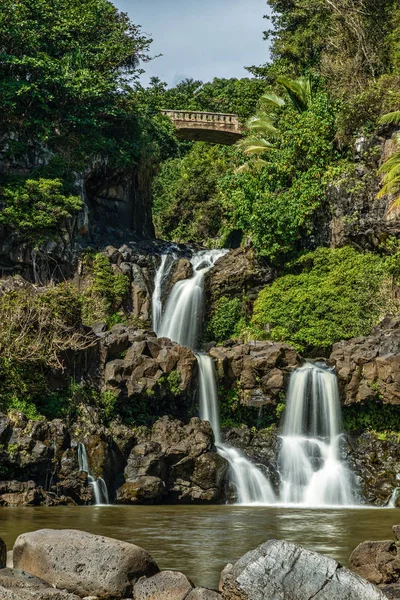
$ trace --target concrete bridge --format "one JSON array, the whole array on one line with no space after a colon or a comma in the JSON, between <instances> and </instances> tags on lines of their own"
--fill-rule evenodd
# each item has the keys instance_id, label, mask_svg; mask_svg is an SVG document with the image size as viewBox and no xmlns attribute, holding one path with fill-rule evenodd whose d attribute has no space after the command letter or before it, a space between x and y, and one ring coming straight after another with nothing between
<instances>
[{"instance_id":1,"label":"concrete bridge","mask_svg":"<svg viewBox=\"0 0 400 600\"><path fill-rule=\"evenodd\" d=\"M173 122L177 130L177 137L183 140L202 141L226 145L232 145L242 137L243 129L236 114L218 113L175 110L161 110L162 114L169 117Z\"/></svg>"}]
</instances>

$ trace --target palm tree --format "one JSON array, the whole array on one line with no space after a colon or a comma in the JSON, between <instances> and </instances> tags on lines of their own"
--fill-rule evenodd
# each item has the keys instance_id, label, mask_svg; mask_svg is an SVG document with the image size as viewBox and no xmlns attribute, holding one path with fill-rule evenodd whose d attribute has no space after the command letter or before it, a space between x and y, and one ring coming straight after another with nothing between
<instances>
[{"instance_id":1,"label":"palm tree","mask_svg":"<svg viewBox=\"0 0 400 600\"><path fill-rule=\"evenodd\" d=\"M383 175L382 182L382 187L377 196L378 199L387 195L391 195L395 196L389 207L388 213L394 208L400 206L400 133L394 134L394 141L396 150L389 159L385 161L378 171L378 174ZM400 111L395 111L382 116L379 120L379 124L387 124L400 125Z\"/></svg>"},{"instance_id":2,"label":"palm tree","mask_svg":"<svg viewBox=\"0 0 400 600\"><path fill-rule=\"evenodd\" d=\"M290 103L295 110L301 114L309 108L313 98L312 81L310 75L299 78L295 80L292 80L285 77L281 77L278 79L278 83L283 86L289 98Z\"/></svg>"},{"instance_id":3,"label":"palm tree","mask_svg":"<svg viewBox=\"0 0 400 600\"><path fill-rule=\"evenodd\" d=\"M249 135L235 144L251 159L236 170L237 173L248 171L251 167L259 169L266 165L267 161L262 158L266 152L276 149L276 145L270 142L267 138L275 140L279 137L279 131L274 124L277 115L273 111L284 107L287 103L285 99L271 92L264 94L261 98L262 105L270 111L252 117L245 123L249 131ZM289 101L293 108L299 112L300 114L308 109L312 100L312 86L311 77L307 76L293 80L283 77L279 78L278 81L284 88L287 93Z\"/></svg>"}]
</instances>

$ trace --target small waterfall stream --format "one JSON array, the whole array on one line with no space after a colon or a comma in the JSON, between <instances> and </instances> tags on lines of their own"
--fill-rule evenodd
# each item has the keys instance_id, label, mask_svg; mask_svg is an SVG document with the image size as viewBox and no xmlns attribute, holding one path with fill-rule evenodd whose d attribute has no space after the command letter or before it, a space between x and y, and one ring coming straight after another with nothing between
<instances>
[{"instance_id":1,"label":"small waterfall stream","mask_svg":"<svg viewBox=\"0 0 400 600\"><path fill-rule=\"evenodd\" d=\"M95 499L95 505L106 505L110 504L107 486L103 478L100 478L96 480L92 477L90 473L87 454L85 445L82 443L78 443L78 458L79 470L83 472L87 473L88 478L88 482L93 488L94 495Z\"/></svg>"},{"instance_id":2,"label":"small waterfall stream","mask_svg":"<svg viewBox=\"0 0 400 600\"><path fill-rule=\"evenodd\" d=\"M196 354L199 366L199 379L200 413L201 418L209 421L214 432L215 442L218 453L226 459L229 464L229 477L236 490L238 504L270 504L276 502L275 495L269 482L260 470L237 449L225 445L221 441L216 380L212 358L203 354ZM204 313L204 295L203 286L205 274L212 268L216 260L225 254L225 250L200 251L192 257L193 274L192 278L177 282L169 295L160 325L156 331L159 336L169 338L178 343L190 347L195 351ZM161 263L160 270L165 268L165 263Z\"/></svg>"},{"instance_id":3,"label":"small waterfall stream","mask_svg":"<svg viewBox=\"0 0 400 600\"><path fill-rule=\"evenodd\" d=\"M162 295L163 285L167 280L176 259L176 255L172 250L171 246L171 251L167 253L162 254L160 264L156 270L154 282L154 291L152 297L152 327L154 332L158 334L161 323L162 315Z\"/></svg>"},{"instance_id":4,"label":"small waterfall stream","mask_svg":"<svg viewBox=\"0 0 400 600\"><path fill-rule=\"evenodd\" d=\"M279 467L281 480L280 491L280 501L285 504L301 504L309 506L344 505L355 505L354 486L351 473L340 457L341 417L339 395L336 375L324 365L307 363L292 374L289 386L281 440L282 444L279 457Z\"/></svg>"}]
</instances>

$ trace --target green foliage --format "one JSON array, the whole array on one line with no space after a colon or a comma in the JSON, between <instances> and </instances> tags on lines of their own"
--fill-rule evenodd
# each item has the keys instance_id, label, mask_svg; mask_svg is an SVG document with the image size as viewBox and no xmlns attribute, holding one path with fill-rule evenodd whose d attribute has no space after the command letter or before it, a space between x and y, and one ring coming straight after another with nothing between
<instances>
[{"instance_id":1,"label":"green foliage","mask_svg":"<svg viewBox=\"0 0 400 600\"><path fill-rule=\"evenodd\" d=\"M130 283L128 277L120 273L114 273L110 261L107 256L101 253L98 253L93 256L87 256L86 263L89 269L91 282L83 294L83 318L84 322L90 325L97 321L105 320L109 326L120 322L124 322L124 317L117 312L121 307L122 303L128 292Z\"/></svg>"},{"instance_id":2,"label":"green foliage","mask_svg":"<svg viewBox=\"0 0 400 600\"><path fill-rule=\"evenodd\" d=\"M377 400L376 402L370 401L364 404L357 404L344 407L343 412L343 425L344 431L373 431L383 433L393 431L400 432L400 417L398 407L393 405L385 404Z\"/></svg>"},{"instance_id":3,"label":"green foliage","mask_svg":"<svg viewBox=\"0 0 400 600\"><path fill-rule=\"evenodd\" d=\"M37 180L27 179L24 184L16 187L2 187L1 192L1 202L3 206L0 215L0 223L14 229L25 239L39 241L51 236L59 236L65 225L66 220L82 208L82 200L76 196L64 196L63 191L63 184L59 179L51 180L42 178Z\"/></svg>"},{"instance_id":4,"label":"green foliage","mask_svg":"<svg viewBox=\"0 0 400 600\"><path fill-rule=\"evenodd\" d=\"M214 311L206 327L206 335L208 339L220 343L238 335L245 322L243 315L243 309L241 300L238 298L234 298L230 299L224 296L218 299L215 305Z\"/></svg>"},{"instance_id":5,"label":"green foliage","mask_svg":"<svg viewBox=\"0 0 400 600\"><path fill-rule=\"evenodd\" d=\"M231 163L234 152L232 148L227 147L211 146L204 143L196 143L190 151L181 159L172 159L165 162L154 181L153 188L153 215L157 236L176 241L186 241L190 240L206 243L216 236L221 228L223 215L220 200L218 196L218 182L227 171Z\"/></svg>"},{"instance_id":6,"label":"green foliage","mask_svg":"<svg viewBox=\"0 0 400 600\"><path fill-rule=\"evenodd\" d=\"M88 0L84 2L77 0L38 0L33 3L29 0L3 0L0 9L0 61L2 65L0 76L0 86L2 90L0 101L0 111L3 116L1 123L1 133L23 131L25 135L33 134L45 140L63 139L65 135L73 132L79 138L95 135L96 130L109 128L112 123L124 116L122 90L129 79L137 74L138 59L142 57L150 42L140 32L139 28L130 22L127 15L119 12L109 0Z\"/></svg>"},{"instance_id":7,"label":"green foliage","mask_svg":"<svg viewBox=\"0 0 400 600\"><path fill-rule=\"evenodd\" d=\"M179 396L182 392L181 387L181 377L179 372L177 371L172 371L168 374L167 379L167 384L169 392L170 393L175 396Z\"/></svg>"},{"instance_id":8,"label":"green foliage","mask_svg":"<svg viewBox=\"0 0 400 600\"><path fill-rule=\"evenodd\" d=\"M371 81L365 89L358 94L346 96L343 100L340 107L337 118L337 132L336 136L340 143L343 145L352 141L353 136L363 133L369 135L375 131L380 117L389 112L396 110L400 103L400 80L399 75L387 74L376 80Z\"/></svg>"},{"instance_id":9,"label":"green foliage","mask_svg":"<svg viewBox=\"0 0 400 600\"><path fill-rule=\"evenodd\" d=\"M327 350L337 341L369 333L373 325L377 323L384 310L387 310L388 300L387 273L384 260L375 254L359 253L350 246L336 250L332 250L321 248L313 253L305 255L295 263L294 268L302 269L301 273L285 275L261 291L255 305L251 324L258 335L264 338L291 343L304 352L318 351L323 352Z\"/></svg>"},{"instance_id":10,"label":"green foliage","mask_svg":"<svg viewBox=\"0 0 400 600\"><path fill-rule=\"evenodd\" d=\"M318 71L323 75L333 94L354 95L368 83L397 63L399 46L395 28L400 22L399 10L394 0L335 0L327 2L323 0L298 0L294 3L283 0L267 0L272 10L272 28L265 33L265 38L272 40L270 52L273 62L260 67L253 67L249 69L254 74L268 78L272 82L282 75L292 77L310 70Z\"/></svg>"},{"instance_id":11,"label":"green foliage","mask_svg":"<svg viewBox=\"0 0 400 600\"><path fill-rule=\"evenodd\" d=\"M267 84L264 80L252 78L232 79L214 78L212 82L204 83L198 80L186 79L171 88L167 88L166 84L157 79L153 77L147 90L138 85L138 90L140 102L147 105L154 112L161 109L187 110L238 114L243 121L255 112L261 95L266 90Z\"/></svg>"},{"instance_id":12,"label":"green foliage","mask_svg":"<svg viewBox=\"0 0 400 600\"><path fill-rule=\"evenodd\" d=\"M221 428L239 427L245 425L259 429L266 428L279 423L279 416L274 405L263 406L261 410L254 407L247 406L241 402L241 391L237 388L228 389L223 388L218 389L219 399L219 405Z\"/></svg>"},{"instance_id":13,"label":"green foliage","mask_svg":"<svg viewBox=\"0 0 400 600\"><path fill-rule=\"evenodd\" d=\"M289 107L282 111L276 122L276 126L280 133L276 150L268 154L268 159L261 171L252 169L236 175L229 173L220 183L225 210L229 217L229 226L233 229L240 229L252 242L258 254L276 262L282 261L287 255L301 248L305 236L311 233L314 213L324 203L326 186L325 177L328 167L337 157L333 144L335 112L326 95L320 93L315 96L309 109L300 114Z\"/></svg>"}]
</instances>

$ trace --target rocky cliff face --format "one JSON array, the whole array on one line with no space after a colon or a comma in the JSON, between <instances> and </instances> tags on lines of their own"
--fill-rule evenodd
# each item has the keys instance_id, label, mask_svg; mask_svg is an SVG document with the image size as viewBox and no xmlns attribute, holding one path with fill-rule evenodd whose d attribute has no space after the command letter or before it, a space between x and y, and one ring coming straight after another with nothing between
<instances>
[{"instance_id":1,"label":"rocky cliff face","mask_svg":"<svg viewBox=\"0 0 400 600\"><path fill-rule=\"evenodd\" d=\"M83 200L83 209L79 214L68 222L64 233L56 238L50 240L38 249L25 242L19 234L0 225L0 274L5 275L18 273L30 280L35 279L42 283L65 276L70 277L75 273L81 251L89 245L103 248L113 240L119 245L124 241L136 241L154 238L154 229L152 221L151 170L149 165L142 163L124 171L110 170L104 165L94 165L88 168L87 173L75 173L74 192ZM47 165L53 156L46 146L32 143L25 155L11 161L7 156L9 141L5 138L0 140L0 173L26 176Z\"/></svg>"}]
</instances>

